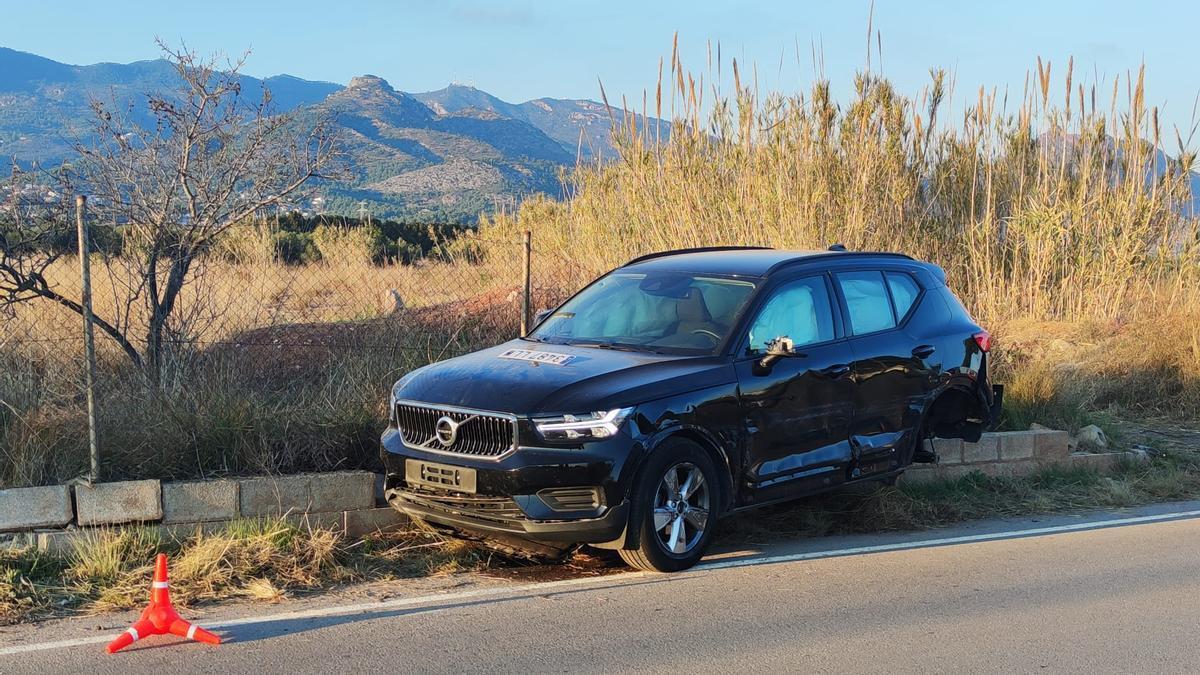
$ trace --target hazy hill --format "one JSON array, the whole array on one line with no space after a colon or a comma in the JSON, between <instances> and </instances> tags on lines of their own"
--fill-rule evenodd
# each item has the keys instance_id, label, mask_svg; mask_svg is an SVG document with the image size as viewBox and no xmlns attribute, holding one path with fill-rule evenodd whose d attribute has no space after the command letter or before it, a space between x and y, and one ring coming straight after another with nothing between
<instances>
[{"instance_id":1,"label":"hazy hill","mask_svg":"<svg viewBox=\"0 0 1200 675\"><path fill-rule=\"evenodd\" d=\"M578 151L586 158L598 156L609 159L615 156L610 136L611 122L610 111L601 103L592 100L541 98L518 104L509 103L475 87L454 84L439 90L413 94L438 112L451 113L468 109L485 110L529 123L557 141L574 156ZM663 140L667 138L669 122L650 118L650 124L661 124ZM640 129L646 123L646 119L637 114L637 123ZM612 110L611 115L621 120L621 110Z\"/></svg>"},{"instance_id":2,"label":"hazy hill","mask_svg":"<svg viewBox=\"0 0 1200 675\"><path fill-rule=\"evenodd\" d=\"M331 113L344 136L356 177L350 185L326 186L322 209L354 214L366 200L377 215L399 218L470 219L480 211L534 192L559 193L559 172L573 166L579 151L586 158L615 156L609 141L610 118L604 107L595 101L543 99L512 105L476 88L453 85L441 91L410 95L373 76L356 77L348 86L285 75L264 78L242 77L245 95L256 96L263 86L268 87L280 112L298 110L305 117ZM144 94L176 86L174 67L162 59L123 64L107 63L78 66L0 47L0 157L50 165L72 157L71 144L85 135L90 117L89 100L95 98L144 111Z\"/></svg>"},{"instance_id":3,"label":"hazy hill","mask_svg":"<svg viewBox=\"0 0 1200 675\"><path fill-rule=\"evenodd\" d=\"M396 90L380 78L368 75L354 78L350 84L303 113L329 116L340 129L356 175L351 188L334 187L329 202L336 206L339 199L366 199L386 203L385 213L401 217L422 214L473 214L498 202L536 192L559 193L558 171L573 159L558 143L527 123L487 111L469 110L451 114L439 114L412 96Z\"/></svg>"},{"instance_id":4,"label":"hazy hill","mask_svg":"<svg viewBox=\"0 0 1200 675\"><path fill-rule=\"evenodd\" d=\"M141 61L128 64L102 63L84 66L67 65L35 55L0 47L0 156L14 156L22 160L52 163L68 158L72 141L82 133L90 114L88 103L91 98L126 104L150 92L173 87L177 80L173 67L164 60ZM242 78L244 91L253 96L265 85L270 89L280 110L289 110L301 105L317 103L342 87L331 83L310 81L286 75L261 80L247 76Z\"/></svg>"}]
</instances>

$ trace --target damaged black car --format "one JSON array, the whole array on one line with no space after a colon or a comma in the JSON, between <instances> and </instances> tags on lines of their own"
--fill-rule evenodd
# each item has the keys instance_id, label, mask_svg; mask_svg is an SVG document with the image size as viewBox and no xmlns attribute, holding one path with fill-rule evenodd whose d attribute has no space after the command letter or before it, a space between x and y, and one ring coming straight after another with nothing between
<instances>
[{"instance_id":1,"label":"damaged black car","mask_svg":"<svg viewBox=\"0 0 1200 675\"><path fill-rule=\"evenodd\" d=\"M936 436L974 440L997 419L1003 388L989 382L990 335L976 323L948 287L942 269L900 254L848 252L838 246L819 253L724 247L658 253L638 258L596 280L558 308L543 314L530 334L495 347L415 369L396 383L391 393L389 426L381 438L388 501L414 520L519 548L553 553L581 544L618 550L628 564L645 570L678 571L696 564L712 542L719 518L737 511L812 495L861 481L893 481L910 463L937 461L924 440Z\"/></svg>"}]
</instances>

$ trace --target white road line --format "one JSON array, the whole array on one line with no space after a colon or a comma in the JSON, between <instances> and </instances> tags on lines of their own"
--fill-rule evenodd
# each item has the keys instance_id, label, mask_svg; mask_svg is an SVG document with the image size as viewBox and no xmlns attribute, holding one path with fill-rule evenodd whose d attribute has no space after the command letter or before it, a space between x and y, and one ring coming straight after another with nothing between
<instances>
[{"instance_id":1,"label":"white road line","mask_svg":"<svg viewBox=\"0 0 1200 675\"><path fill-rule=\"evenodd\" d=\"M888 544L704 563L681 575L724 569L922 548L956 544L975 543L1035 536L1103 529L1112 527L1180 520L1200 517L1200 510L1186 511L1009 531L932 539L924 539ZM504 599L531 593L542 594L616 580L621 581L650 578L671 578L650 573L637 572L612 576L591 577L444 593L376 602L360 603L241 618L211 624L208 628L216 630L251 624L397 610L441 603L486 599ZM94 636L0 648L0 656L104 643L113 639L112 635ZM428 611L445 611L450 607L431 607Z\"/></svg>"},{"instance_id":2,"label":"white road line","mask_svg":"<svg viewBox=\"0 0 1200 675\"><path fill-rule=\"evenodd\" d=\"M743 560L716 561L699 565L694 570L710 570L808 560L830 557L837 557L957 544L982 542L1011 539L1033 536L1102 529L1111 527L1177 520L1200 517L1200 510L1189 511L1079 523L1021 530L912 541L827 551L821 551L754 558Z\"/></svg>"}]
</instances>

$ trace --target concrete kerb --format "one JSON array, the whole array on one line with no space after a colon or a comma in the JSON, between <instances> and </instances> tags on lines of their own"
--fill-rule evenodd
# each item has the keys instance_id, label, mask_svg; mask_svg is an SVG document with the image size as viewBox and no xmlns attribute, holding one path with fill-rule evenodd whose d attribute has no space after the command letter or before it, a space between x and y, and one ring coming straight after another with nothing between
<instances>
[{"instance_id":1,"label":"concrete kerb","mask_svg":"<svg viewBox=\"0 0 1200 675\"><path fill-rule=\"evenodd\" d=\"M964 442L956 439L933 439L932 446L939 454L939 465L915 465L904 471L903 480L915 484L956 479L976 471L995 477L1013 477L1031 474L1040 469L1050 466L1084 467L1090 470L1109 471L1130 454L1121 452L1094 454L1069 452L1069 437L1066 431L1042 429L1035 430L985 433L977 443Z\"/></svg>"}]
</instances>

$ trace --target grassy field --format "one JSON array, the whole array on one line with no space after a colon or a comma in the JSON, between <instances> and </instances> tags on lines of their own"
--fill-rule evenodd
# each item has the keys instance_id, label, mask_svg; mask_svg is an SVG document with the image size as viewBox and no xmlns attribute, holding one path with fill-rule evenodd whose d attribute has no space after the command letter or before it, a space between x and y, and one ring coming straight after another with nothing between
<instances>
[{"instance_id":1,"label":"grassy field","mask_svg":"<svg viewBox=\"0 0 1200 675\"><path fill-rule=\"evenodd\" d=\"M938 263L973 314L996 336L995 375L1009 385L1004 425L1021 429L1034 422L1070 430L1098 422L1120 441L1123 420L1159 416L1195 426L1200 418L1200 222L1192 215L1187 173L1196 158L1185 140L1160 127L1139 73L1080 89L1068 72L1038 65L1024 92L956 95L938 70L925 90L908 97L872 73L858 76L852 101L835 104L826 81L789 96L761 96L735 73L723 99L711 105L713 77L688 73L673 59L645 112L675 118L677 132L661 142L655 128L635 128L627 117L619 134L620 160L603 166L583 165L567 178L568 200L529 199L515 211L484 218L478 232L453 241L452 255L416 265L372 265L368 239L352 231L322 234L320 264L285 265L261 229L239 228L222 243L186 292L173 334L179 338L161 389L148 388L109 341L101 337L100 416L105 478L177 478L374 466L388 386L410 368L513 336L518 326L522 232L533 231L539 307L551 304L595 275L645 251L716 244L760 244L789 248L823 248L835 240L853 249L891 249ZM60 482L81 474L87 465L78 317L44 303L30 302L0 322L0 487ZM120 261L96 260L96 302L100 314L135 330L143 323L137 285ZM67 296L77 297L76 260L64 257L46 276ZM398 313L393 289L406 307Z\"/></svg>"}]
</instances>

